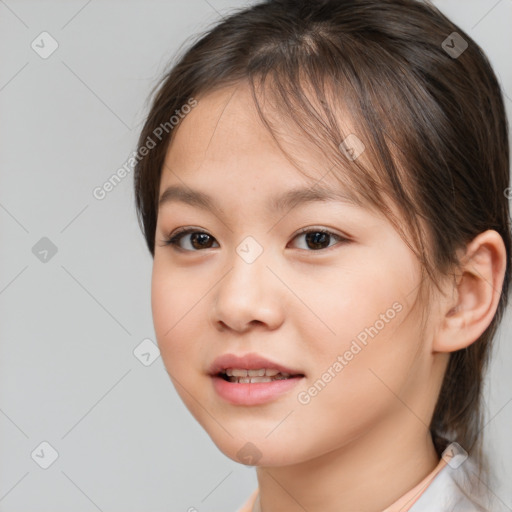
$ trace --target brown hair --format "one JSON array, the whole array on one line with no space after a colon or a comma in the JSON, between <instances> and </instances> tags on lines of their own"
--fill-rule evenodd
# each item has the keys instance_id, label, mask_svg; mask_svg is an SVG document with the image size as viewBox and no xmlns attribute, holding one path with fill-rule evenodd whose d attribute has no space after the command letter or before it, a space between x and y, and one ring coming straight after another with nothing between
<instances>
[{"instance_id":1,"label":"brown hair","mask_svg":"<svg viewBox=\"0 0 512 512\"><path fill-rule=\"evenodd\" d=\"M158 133L159 143L143 158L137 159L134 175L138 218L152 256L154 252L160 178L167 148L177 127L158 131L176 111L192 99L224 87L248 82L260 117L275 138L272 126L262 114L258 100L258 85L265 86L265 99L274 98L273 108L285 119L294 123L331 159L331 169L340 168L346 171L333 173L340 183L348 183L361 201L384 212L416 254L431 282L437 285L437 277L449 274L458 265L456 251L486 229L494 229L502 236L507 252L506 274L496 315L481 337L465 349L452 353L430 427L439 456L449 440L455 440L485 467L481 446L482 418L481 404L482 382L494 336L508 300L511 244L509 206L505 191L509 185L509 159L508 130L501 89L486 55L470 36L444 16L434 5L413 0L268 0L232 13L201 35L162 78L139 139L139 149ZM371 166L364 167L358 159L348 160L339 146L348 134L342 130L334 113L337 105L348 111L354 133L363 141ZM383 199L389 196L404 217L412 245ZM317 109L307 97L312 92ZM464 50L457 56L450 48Z\"/></svg>"}]
</instances>

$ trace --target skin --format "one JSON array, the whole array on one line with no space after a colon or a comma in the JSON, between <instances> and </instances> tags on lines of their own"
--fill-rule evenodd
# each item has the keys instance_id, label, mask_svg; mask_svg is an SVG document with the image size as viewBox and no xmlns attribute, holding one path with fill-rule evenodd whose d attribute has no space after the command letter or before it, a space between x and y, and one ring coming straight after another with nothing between
<instances>
[{"instance_id":1,"label":"skin","mask_svg":"<svg viewBox=\"0 0 512 512\"><path fill-rule=\"evenodd\" d=\"M160 185L160 194L170 185L182 184L211 194L222 208L218 215L181 202L163 203L158 215L152 282L152 307L155 330L163 362L183 402L225 455L239 462L237 452L249 441L261 452L256 462L261 511L382 511L430 473L439 462L428 429L450 352L474 342L490 323L496 311L504 275L506 254L501 237L494 230L481 233L460 256L468 258L455 284L446 279L445 294L435 297L426 329L420 327L421 302L415 303L421 276L418 260L385 217L362 206L330 201L309 203L287 212L268 212L263 205L271 198L299 185L313 185L286 158L259 119L247 87L240 86L206 94L180 124L167 153ZM253 351L300 371L307 377L294 389L271 402L256 406L232 406L216 394L207 371L213 359L226 352L241 354ZM373 325L396 302L403 307L353 359L307 404L298 403L297 394L310 388L351 344L360 332ZM325 174L326 164L316 149L297 138L284 148L307 164L316 181ZM162 243L179 227L194 227L211 235L205 248L193 243L190 233L181 239L182 252ZM323 228L349 239L343 243L332 237L318 250L298 230L305 227ZM237 254L236 248L246 236L254 237L264 252L250 265ZM322 182L338 189L340 184L327 175Z\"/></svg>"}]
</instances>

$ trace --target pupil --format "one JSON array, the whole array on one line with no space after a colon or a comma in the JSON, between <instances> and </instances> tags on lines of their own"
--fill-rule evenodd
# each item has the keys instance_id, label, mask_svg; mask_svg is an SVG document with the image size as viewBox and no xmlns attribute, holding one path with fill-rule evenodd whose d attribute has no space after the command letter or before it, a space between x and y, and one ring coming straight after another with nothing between
<instances>
[{"instance_id":1,"label":"pupil","mask_svg":"<svg viewBox=\"0 0 512 512\"><path fill-rule=\"evenodd\" d=\"M199 238L199 248L203 248L208 246L201 244L201 241L206 241L209 237L209 235L205 233L193 233L191 237L191 242L194 247L197 248L194 242Z\"/></svg>"},{"instance_id":2,"label":"pupil","mask_svg":"<svg viewBox=\"0 0 512 512\"><path fill-rule=\"evenodd\" d=\"M320 245L327 240L329 236L327 233L319 232L311 232L306 234L306 239L308 244L311 243L316 246L320 243ZM315 247L313 248L317 248L319 247Z\"/></svg>"}]
</instances>

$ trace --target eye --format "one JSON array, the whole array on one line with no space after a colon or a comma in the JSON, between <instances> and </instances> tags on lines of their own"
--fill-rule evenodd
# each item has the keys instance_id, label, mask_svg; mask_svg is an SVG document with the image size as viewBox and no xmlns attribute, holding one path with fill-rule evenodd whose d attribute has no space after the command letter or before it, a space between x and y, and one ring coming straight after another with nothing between
<instances>
[{"instance_id":1,"label":"eye","mask_svg":"<svg viewBox=\"0 0 512 512\"><path fill-rule=\"evenodd\" d=\"M300 237L305 236L306 247L314 249L314 251L325 249L330 247L335 244L329 244L329 240L334 239L339 241L337 242L348 242L348 239L340 235L331 232L331 231L321 228L305 228L300 230L299 234L294 237L294 239Z\"/></svg>"},{"instance_id":2,"label":"eye","mask_svg":"<svg viewBox=\"0 0 512 512\"><path fill-rule=\"evenodd\" d=\"M192 228L180 228L169 238L163 241L163 246L170 245L179 250L195 252L195 249L206 249L211 247L211 241L215 239L206 232L197 230ZM193 235L189 240L189 245L192 249L182 247L179 242L188 234Z\"/></svg>"},{"instance_id":3,"label":"eye","mask_svg":"<svg viewBox=\"0 0 512 512\"><path fill-rule=\"evenodd\" d=\"M198 250L211 248L214 238L206 232L191 228L180 228L171 236L163 241L162 246L173 246L175 249L193 252ZM328 243L332 239L336 240L339 242L349 242L347 238L322 228L303 228L292 240L305 235L306 248L313 249L313 251L317 251L328 248L335 244ZM188 247L183 247L180 243L183 238L188 242ZM189 238L185 238L189 235L193 235Z\"/></svg>"}]
</instances>

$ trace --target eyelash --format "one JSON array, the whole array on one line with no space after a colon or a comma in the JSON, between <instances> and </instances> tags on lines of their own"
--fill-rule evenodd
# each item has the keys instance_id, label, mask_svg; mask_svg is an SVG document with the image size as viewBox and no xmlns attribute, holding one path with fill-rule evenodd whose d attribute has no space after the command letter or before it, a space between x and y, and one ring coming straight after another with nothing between
<instances>
[{"instance_id":1,"label":"eyelash","mask_svg":"<svg viewBox=\"0 0 512 512\"><path fill-rule=\"evenodd\" d=\"M193 228L179 228L174 234L162 242L162 246L171 246L176 250L186 252L200 252L205 249L194 250L184 249L178 245L182 237L188 234L195 233L205 234L211 237L211 235L205 231ZM306 252L318 252L325 251L342 243L348 243L349 239L323 228L302 228L292 239L292 240L301 235L312 233L324 233L338 240L338 243L322 249L312 250L306 250Z\"/></svg>"}]
</instances>

